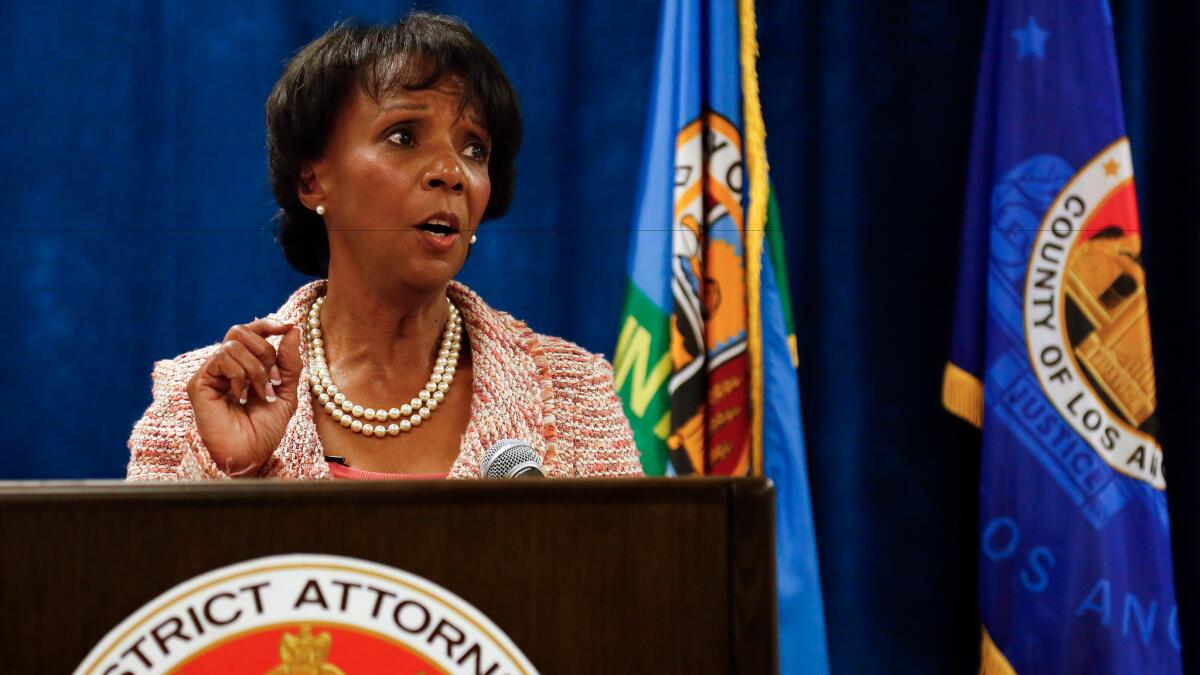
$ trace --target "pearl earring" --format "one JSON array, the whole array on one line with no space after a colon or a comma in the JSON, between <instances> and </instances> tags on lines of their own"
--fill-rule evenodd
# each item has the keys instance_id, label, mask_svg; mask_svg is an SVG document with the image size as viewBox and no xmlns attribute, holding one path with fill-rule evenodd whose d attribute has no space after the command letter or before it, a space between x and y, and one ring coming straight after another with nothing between
<instances>
[{"instance_id":1,"label":"pearl earring","mask_svg":"<svg viewBox=\"0 0 1200 675\"><path fill-rule=\"evenodd\" d=\"M473 234L470 240L470 244L474 245L477 241L477 236Z\"/></svg>"},{"instance_id":2,"label":"pearl earring","mask_svg":"<svg viewBox=\"0 0 1200 675\"><path fill-rule=\"evenodd\" d=\"M315 212L319 215L323 216L326 212L326 208L324 204L320 204L315 208Z\"/></svg>"}]
</instances>

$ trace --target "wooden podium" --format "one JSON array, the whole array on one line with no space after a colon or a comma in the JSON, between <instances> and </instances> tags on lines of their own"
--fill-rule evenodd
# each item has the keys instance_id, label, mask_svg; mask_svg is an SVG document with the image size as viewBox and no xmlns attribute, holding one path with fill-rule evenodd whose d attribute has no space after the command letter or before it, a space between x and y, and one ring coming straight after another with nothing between
<instances>
[{"instance_id":1,"label":"wooden podium","mask_svg":"<svg viewBox=\"0 0 1200 675\"><path fill-rule=\"evenodd\" d=\"M70 673L108 632L150 600L179 583L219 567L263 556L290 553L332 554L363 559L416 574L447 588L489 616L543 674L628 673L772 673L778 670L773 529L773 488L763 479L694 479L385 482L228 482L208 484L131 485L118 482L0 483L0 669L7 673Z\"/></svg>"}]
</instances>

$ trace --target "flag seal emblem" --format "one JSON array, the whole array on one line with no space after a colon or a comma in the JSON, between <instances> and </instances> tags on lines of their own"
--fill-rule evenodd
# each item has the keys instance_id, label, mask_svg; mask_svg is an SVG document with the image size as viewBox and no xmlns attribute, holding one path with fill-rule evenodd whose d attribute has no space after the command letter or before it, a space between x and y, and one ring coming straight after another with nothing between
<instances>
[{"instance_id":1,"label":"flag seal emblem","mask_svg":"<svg viewBox=\"0 0 1200 675\"><path fill-rule=\"evenodd\" d=\"M1024 300L1024 329L1029 358L1043 391L1056 410L1111 468L1159 489L1165 489L1164 455L1156 439L1156 396L1144 270L1141 264L1141 241L1134 186L1132 158L1128 138L1122 138L1095 156L1068 181L1042 218L1027 266Z\"/></svg>"},{"instance_id":2,"label":"flag seal emblem","mask_svg":"<svg viewBox=\"0 0 1200 675\"><path fill-rule=\"evenodd\" d=\"M730 120L708 109L678 132L676 140L671 290L675 302L671 325L671 349L673 373L670 381L672 432L667 440L677 472L743 475L749 470L748 373L743 193L745 186L741 132Z\"/></svg>"}]
</instances>

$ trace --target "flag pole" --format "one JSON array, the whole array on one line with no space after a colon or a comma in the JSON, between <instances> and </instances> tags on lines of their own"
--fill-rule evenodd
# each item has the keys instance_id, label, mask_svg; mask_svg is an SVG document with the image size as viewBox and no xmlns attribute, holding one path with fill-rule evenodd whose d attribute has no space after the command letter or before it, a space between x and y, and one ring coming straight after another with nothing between
<instances>
[{"instance_id":1,"label":"flag pole","mask_svg":"<svg viewBox=\"0 0 1200 675\"><path fill-rule=\"evenodd\" d=\"M747 266L748 346L752 409L751 432L752 475L763 476L763 398L761 288L762 258L769 193L768 170L765 148L765 125L761 110L756 62L759 52L756 34L756 21L754 0L738 0L739 30L739 47L742 82L745 134L745 161L749 176L750 189L745 232Z\"/></svg>"}]
</instances>

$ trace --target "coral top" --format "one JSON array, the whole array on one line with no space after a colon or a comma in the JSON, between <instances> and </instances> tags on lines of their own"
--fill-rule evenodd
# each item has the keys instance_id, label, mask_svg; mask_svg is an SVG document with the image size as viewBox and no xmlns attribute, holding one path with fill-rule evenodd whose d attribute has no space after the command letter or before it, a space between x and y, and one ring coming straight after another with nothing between
<instances>
[{"instance_id":1,"label":"coral top","mask_svg":"<svg viewBox=\"0 0 1200 675\"><path fill-rule=\"evenodd\" d=\"M334 462L328 463L331 477L335 479L358 480L433 480L446 479L449 474L445 473L394 473L367 471L353 468Z\"/></svg>"},{"instance_id":2,"label":"coral top","mask_svg":"<svg viewBox=\"0 0 1200 675\"><path fill-rule=\"evenodd\" d=\"M612 367L604 359L562 339L536 334L524 323L493 309L463 285L452 281L447 293L461 312L469 336L473 368L471 416L448 478L479 478L480 461L486 449L502 439L524 440L533 446L541 458L548 477L642 475L642 471L629 424L614 389ZM229 478L228 474L214 462L199 436L186 386L195 371L220 347L217 343L155 364L153 375L153 402L133 428L128 444L132 455L127 470L127 480L189 480ZM308 386L298 385L298 406L278 447L256 475L269 478L328 479L336 476L328 464L313 421L312 393ZM326 282L322 279L300 287L272 317L300 323L313 300L325 292ZM271 336L269 340L276 348L282 336ZM307 352L301 347L301 360L307 365Z\"/></svg>"}]
</instances>

